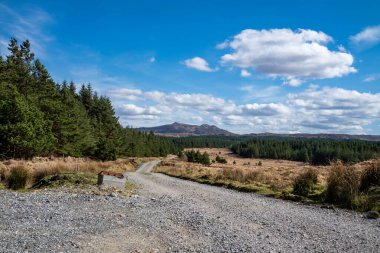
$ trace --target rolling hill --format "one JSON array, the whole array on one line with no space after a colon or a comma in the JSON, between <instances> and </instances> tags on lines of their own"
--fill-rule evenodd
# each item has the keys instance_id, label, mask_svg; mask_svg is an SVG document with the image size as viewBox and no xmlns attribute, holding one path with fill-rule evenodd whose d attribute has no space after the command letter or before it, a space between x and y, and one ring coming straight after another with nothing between
<instances>
[{"instance_id":1,"label":"rolling hill","mask_svg":"<svg viewBox=\"0 0 380 253\"><path fill-rule=\"evenodd\" d=\"M157 135L166 136L173 136L177 137L190 136L230 136L253 137L263 138L270 137L308 139L317 139L340 140L355 140L376 141L380 141L380 135L361 135L339 134L334 134L320 133L314 134L304 133L290 134L268 133L254 133L241 135L233 133L223 129L219 128L214 125L210 125L206 124L198 125L184 124L175 122L170 124L152 127L145 127L137 128L137 130L144 132L152 132Z\"/></svg>"},{"instance_id":2,"label":"rolling hill","mask_svg":"<svg viewBox=\"0 0 380 253\"><path fill-rule=\"evenodd\" d=\"M166 136L223 136L238 136L238 135L225 130L219 128L213 125L204 124L200 125L196 125L184 124L175 122L175 123L160 126L152 127L144 127L136 129L143 132L153 132L154 134Z\"/></svg>"}]
</instances>

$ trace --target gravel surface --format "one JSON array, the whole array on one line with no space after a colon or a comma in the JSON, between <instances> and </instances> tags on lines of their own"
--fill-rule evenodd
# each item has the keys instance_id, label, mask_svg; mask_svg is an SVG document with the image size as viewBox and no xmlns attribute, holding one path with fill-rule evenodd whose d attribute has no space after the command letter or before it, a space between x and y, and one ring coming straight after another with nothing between
<instances>
[{"instance_id":1,"label":"gravel surface","mask_svg":"<svg viewBox=\"0 0 380 253\"><path fill-rule=\"evenodd\" d=\"M142 186L137 194L130 197L113 194L109 196L102 196L68 193L64 191L49 190L36 192L20 193L2 190L0 194L0 252L380 252L380 220L371 220L364 218L362 214L340 210L323 209L265 197L250 193L242 193L226 189L195 183L148 172L158 162L151 162L143 165L138 172L127 174L129 179Z\"/></svg>"}]
</instances>

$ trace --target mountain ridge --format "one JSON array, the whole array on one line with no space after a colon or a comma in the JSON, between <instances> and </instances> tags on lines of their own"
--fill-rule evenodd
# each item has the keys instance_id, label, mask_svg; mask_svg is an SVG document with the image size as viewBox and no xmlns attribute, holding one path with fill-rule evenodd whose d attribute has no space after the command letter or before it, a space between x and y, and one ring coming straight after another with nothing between
<instances>
[{"instance_id":1,"label":"mountain ridge","mask_svg":"<svg viewBox=\"0 0 380 253\"><path fill-rule=\"evenodd\" d=\"M176 136L180 137L185 136L205 136L209 135L216 136L239 136L239 135L217 127L214 125L210 125L206 124L198 125L185 124L176 122L173 123L154 127L145 127L137 128L137 130L144 132L153 132L154 134L166 136Z\"/></svg>"},{"instance_id":2,"label":"mountain ridge","mask_svg":"<svg viewBox=\"0 0 380 253\"><path fill-rule=\"evenodd\" d=\"M312 139L351 140L378 141L380 141L380 135L358 135L344 134L322 133L313 134L311 133L302 133L290 134L272 133L268 132L262 133L238 134L230 132L226 130L219 128L214 125L203 124L201 125L184 124L182 123L175 122L171 124L167 124L153 127L141 127L136 129L143 132L152 132L157 135L168 136L180 137L191 136L236 136L269 137L291 138Z\"/></svg>"}]
</instances>

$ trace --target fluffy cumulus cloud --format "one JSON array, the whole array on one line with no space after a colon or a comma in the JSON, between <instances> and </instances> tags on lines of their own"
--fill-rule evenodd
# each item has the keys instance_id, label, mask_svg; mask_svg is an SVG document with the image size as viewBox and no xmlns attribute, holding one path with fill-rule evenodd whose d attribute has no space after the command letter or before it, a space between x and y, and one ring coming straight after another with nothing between
<instances>
[{"instance_id":1,"label":"fluffy cumulus cloud","mask_svg":"<svg viewBox=\"0 0 380 253\"><path fill-rule=\"evenodd\" d=\"M261 104L253 103L255 104L245 104L240 106L241 109L243 114L249 116L274 116L281 115L285 116L289 114L290 113L290 109L286 106L282 104L275 103Z\"/></svg>"},{"instance_id":2,"label":"fluffy cumulus cloud","mask_svg":"<svg viewBox=\"0 0 380 253\"><path fill-rule=\"evenodd\" d=\"M231 52L223 55L221 58L221 63L227 65L227 64L244 69L251 68L257 72L272 77L278 77L283 79L285 84L292 86L299 86L304 80L340 77L357 71L352 65L354 60L352 55L342 50L335 51L328 49L327 44L333 41L331 37L324 33L311 30L306 30L300 29L295 31L288 29L255 30L251 29L247 29L234 36L230 41L222 43L218 48L229 48Z\"/></svg>"},{"instance_id":3,"label":"fluffy cumulus cloud","mask_svg":"<svg viewBox=\"0 0 380 253\"><path fill-rule=\"evenodd\" d=\"M288 94L287 99L275 103L271 102L253 103L238 103L208 94L184 93L166 93L159 91L149 91L120 89L120 92L115 91L108 93L115 102L117 111L123 124L137 126L151 126L170 123L174 121L188 123L203 123L214 124L239 133L260 132L296 132L365 133L366 126L380 119L380 94L366 93L338 88L320 88L314 85L299 93ZM130 97L131 93L138 98L131 104ZM121 98L124 94L125 99Z\"/></svg>"},{"instance_id":4,"label":"fluffy cumulus cloud","mask_svg":"<svg viewBox=\"0 0 380 253\"><path fill-rule=\"evenodd\" d=\"M211 68L206 60L200 57L193 57L195 58L188 59L184 61L184 64L189 68L195 69L201 71L207 72L211 72L215 71L215 70Z\"/></svg>"},{"instance_id":5,"label":"fluffy cumulus cloud","mask_svg":"<svg viewBox=\"0 0 380 253\"><path fill-rule=\"evenodd\" d=\"M351 36L350 39L353 44L360 47L369 47L378 44L380 41L380 25L377 26L367 27L360 32L355 35Z\"/></svg>"},{"instance_id":6,"label":"fluffy cumulus cloud","mask_svg":"<svg viewBox=\"0 0 380 253\"><path fill-rule=\"evenodd\" d=\"M301 127L309 129L318 129L333 132L351 132L364 133L364 126L369 124L374 121L380 119L380 93L375 94L369 93L363 93L353 90L348 90L340 88L332 88L326 87L322 89L310 89L304 92L297 94L290 94L287 102L289 106L293 107L297 124Z\"/></svg>"}]
</instances>

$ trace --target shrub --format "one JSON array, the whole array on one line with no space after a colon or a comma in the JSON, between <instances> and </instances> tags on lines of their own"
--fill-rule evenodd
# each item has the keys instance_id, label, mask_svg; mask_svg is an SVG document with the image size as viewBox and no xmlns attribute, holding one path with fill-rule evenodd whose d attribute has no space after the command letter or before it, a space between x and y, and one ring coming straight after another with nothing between
<instances>
[{"instance_id":1,"label":"shrub","mask_svg":"<svg viewBox=\"0 0 380 253\"><path fill-rule=\"evenodd\" d=\"M183 152L184 151L179 151L177 155L178 158L183 159L185 156Z\"/></svg>"},{"instance_id":2,"label":"shrub","mask_svg":"<svg viewBox=\"0 0 380 253\"><path fill-rule=\"evenodd\" d=\"M231 169L227 168L223 168L221 172L221 177L218 178L221 179L234 181L237 181L241 183L246 183L251 181L255 181L262 177L261 173L257 171L248 171L248 172L241 169L235 169L237 168Z\"/></svg>"},{"instance_id":3,"label":"shrub","mask_svg":"<svg viewBox=\"0 0 380 253\"><path fill-rule=\"evenodd\" d=\"M341 204L352 208L355 201L358 195L360 180L359 174L357 172L354 167L349 166L345 166L342 162L338 161L333 164L327 180L326 201L335 204Z\"/></svg>"},{"instance_id":4,"label":"shrub","mask_svg":"<svg viewBox=\"0 0 380 253\"><path fill-rule=\"evenodd\" d=\"M188 162L199 163L205 165L210 165L211 163L209 155L207 152L204 152L202 155L198 149L196 152L193 150L190 151L186 151L185 153Z\"/></svg>"},{"instance_id":5,"label":"shrub","mask_svg":"<svg viewBox=\"0 0 380 253\"><path fill-rule=\"evenodd\" d=\"M262 161L259 161L257 165L260 166L262 166Z\"/></svg>"},{"instance_id":6,"label":"shrub","mask_svg":"<svg viewBox=\"0 0 380 253\"><path fill-rule=\"evenodd\" d=\"M233 181L243 182L242 183L246 181L245 175L243 171L240 169L235 169L223 168L222 173L225 179Z\"/></svg>"},{"instance_id":7,"label":"shrub","mask_svg":"<svg viewBox=\"0 0 380 253\"><path fill-rule=\"evenodd\" d=\"M318 173L316 169L310 169L296 177L293 183L293 193L299 195L303 196L307 196L311 193L312 193L315 187L315 186L318 182Z\"/></svg>"},{"instance_id":8,"label":"shrub","mask_svg":"<svg viewBox=\"0 0 380 253\"><path fill-rule=\"evenodd\" d=\"M9 168L6 166L0 163L0 182L4 181L6 179L9 172Z\"/></svg>"},{"instance_id":9,"label":"shrub","mask_svg":"<svg viewBox=\"0 0 380 253\"><path fill-rule=\"evenodd\" d=\"M360 191L366 192L372 187L380 186L380 161L376 161L376 162L371 164L363 171L360 182Z\"/></svg>"},{"instance_id":10,"label":"shrub","mask_svg":"<svg viewBox=\"0 0 380 253\"><path fill-rule=\"evenodd\" d=\"M28 170L25 166L21 165L19 165L12 168L11 167L10 173L7 179L7 183L8 187L15 190L20 189L24 189L28 180L29 176L29 174Z\"/></svg>"},{"instance_id":11,"label":"shrub","mask_svg":"<svg viewBox=\"0 0 380 253\"><path fill-rule=\"evenodd\" d=\"M226 164L227 162L227 160L225 158L221 157L218 155L217 154L215 161L219 163Z\"/></svg>"}]
</instances>

